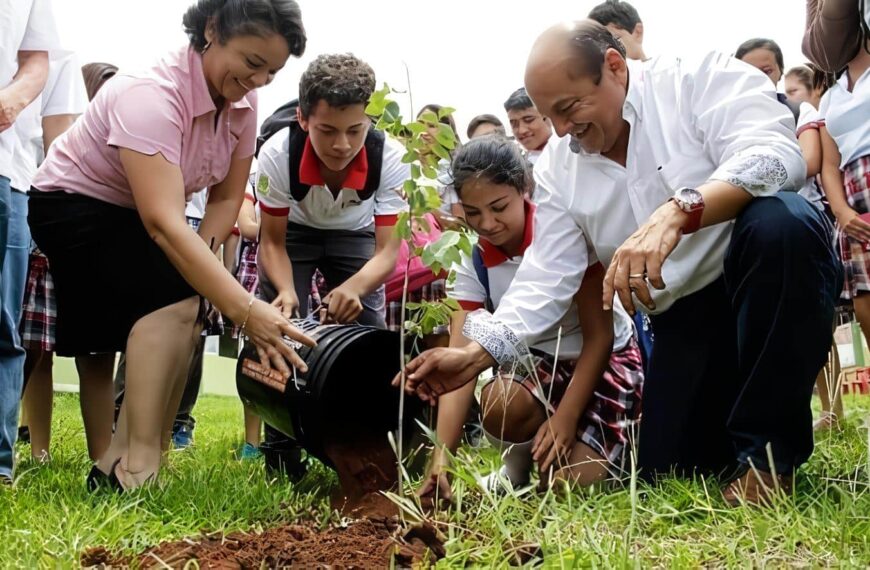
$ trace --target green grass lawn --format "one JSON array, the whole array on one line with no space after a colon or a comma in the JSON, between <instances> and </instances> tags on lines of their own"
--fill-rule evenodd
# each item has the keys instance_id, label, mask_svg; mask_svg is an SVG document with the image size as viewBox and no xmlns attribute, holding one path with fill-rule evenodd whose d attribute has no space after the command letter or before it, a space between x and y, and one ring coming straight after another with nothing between
<instances>
[{"instance_id":1,"label":"green grass lawn","mask_svg":"<svg viewBox=\"0 0 870 570\"><path fill-rule=\"evenodd\" d=\"M494 454L462 449L455 485L459 505L438 516L447 539L447 557L440 566L504 566L511 543L535 542L541 545L546 567L725 566L867 566L870 562L870 463L866 422L870 414L870 396L846 397L847 418L843 431L819 436L815 454L798 476L796 494L770 510L726 509L714 482L669 480L656 487L638 486L608 492L578 493L563 497L530 493L498 499L475 490L475 477L490 470ZM169 467L162 475L162 487L121 496L87 494L83 485L88 466L76 395L63 394L56 397L53 463L42 467L25 460L19 464L15 486L0 491L0 567L76 567L81 551L92 546L105 546L113 551L138 552L159 542L217 530L254 530L308 517L326 523L340 519L329 512L328 496L336 481L330 472L317 465L295 486L284 481L266 482L262 463L240 463L233 455L242 435L242 410L237 398L202 396L195 411L198 422L194 449L173 453ZM18 453L29 457L29 448L21 446Z\"/></svg>"}]
</instances>

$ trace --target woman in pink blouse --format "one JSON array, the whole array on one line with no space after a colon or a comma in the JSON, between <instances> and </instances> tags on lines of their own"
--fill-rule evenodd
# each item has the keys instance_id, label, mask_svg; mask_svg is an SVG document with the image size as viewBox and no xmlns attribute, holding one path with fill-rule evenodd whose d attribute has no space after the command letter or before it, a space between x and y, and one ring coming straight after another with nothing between
<instances>
[{"instance_id":1,"label":"woman in pink blouse","mask_svg":"<svg viewBox=\"0 0 870 570\"><path fill-rule=\"evenodd\" d=\"M57 305L57 353L66 356L123 351L127 353L127 392L110 447L87 477L90 490L105 482L119 490L134 488L156 478L199 331L203 297L241 326L271 364L288 376L292 365L305 369L286 337L310 344L310 340L289 324L278 309L255 299L228 273L213 253L229 234L239 212L254 151L257 125L255 89L268 84L290 57L302 55L307 39L295 0L197 0L182 19L191 44L167 56L145 74L118 74L103 87L80 120L53 145L32 186L29 221L35 242L47 256L55 282ZM210 188L209 202L198 235L184 221L185 198L205 187Z\"/></svg>"}]
</instances>

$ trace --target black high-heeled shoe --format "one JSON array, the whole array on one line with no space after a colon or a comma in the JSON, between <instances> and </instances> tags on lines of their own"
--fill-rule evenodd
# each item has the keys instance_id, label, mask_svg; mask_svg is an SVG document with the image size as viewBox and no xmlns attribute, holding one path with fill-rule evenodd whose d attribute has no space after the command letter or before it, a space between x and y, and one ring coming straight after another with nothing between
<instances>
[{"instance_id":1,"label":"black high-heeled shoe","mask_svg":"<svg viewBox=\"0 0 870 570\"><path fill-rule=\"evenodd\" d=\"M116 474L116 468L119 464L122 458L119 458L112 464L109 475L108 474L107 478L108 485L119 494L124 493L126 489L124 488Z\"/></svg>"},{"instance_id":2,"label":"black high-heeled shoe","mask_svg":"<svg viewBox=\"0 0 870 570\"><path fill-rule=\"evenodd\" d=\"M89 493L95 493L100 489L109 486L109 476L100 470L95 463L92 467L86 478L86 486Z\"/></svg>"},{"instance_id":3,"label":"black high-heeled shoe","mask_svg":"<svg viewBox=\"0 0 870 570\"><path fill-rule=\"evenodd\" d=\"M115 474L115 467L120 463L120 458L113 463L109 474L102 472L95 464L91 469L86 479L87 490L91 493L95 493L102 489L112 489L120 493L124 491L123 487Z\"/></svg>"}]
</instances>

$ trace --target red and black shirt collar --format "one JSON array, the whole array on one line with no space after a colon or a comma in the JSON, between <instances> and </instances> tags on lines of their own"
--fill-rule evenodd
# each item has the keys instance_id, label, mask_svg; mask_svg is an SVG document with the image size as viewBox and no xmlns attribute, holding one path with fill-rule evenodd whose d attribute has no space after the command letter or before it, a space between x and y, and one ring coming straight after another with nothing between
<instances>
[{"instance_id":1,"label":"red and black shirt collar","mask_svg":"<svg viewBox=\"0 0 870 570\"><path fill-rule=\"evenodd\" d=\"M320 169L321 163L310 141L310 137L306 137L305 143L300 162L299 173L299 182L311 186L326 186ZM368 159L366 149L364 145L350 163L346 176L341 187L361 191L365 188L368 174Z\"/></svg>"},{"instance_id":2,"label":"red and black shirt collar","mask_svg":"<svg viewBox=\"0 0 870 570\"><path fill-rule=\"evenodd\" d=\"M512 258L499 247L492 244L483 238L479 238L479 243L481 250L481 256L483 263L486 268L491 268L499 265ZM525 200L524 206L525 212L525 223L523 239L520 249L519 255L522 256L531 243L534 235L534 220L535 206L530 200Z\"/></svg>"}]
</instances>

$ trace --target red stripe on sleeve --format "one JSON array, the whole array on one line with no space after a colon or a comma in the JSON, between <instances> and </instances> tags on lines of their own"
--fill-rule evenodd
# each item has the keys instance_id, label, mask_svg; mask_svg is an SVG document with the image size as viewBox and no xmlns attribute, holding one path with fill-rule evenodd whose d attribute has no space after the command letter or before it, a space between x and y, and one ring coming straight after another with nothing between
<instances>
[{"instance_id":1,"label":"red stripe on sleeve","mask_svg":"<svg viewBox=\"0 0 870 570\"><path fill-rule=\"evenodd\" d=\"M393 226L397 224L398 214L389 214L387 215L375 215L374 219L376 227Z\"/></svg>"},{"instance_id":2,"label":"red stripe on sleeve","mask_svg":"<svg viewBox=\"0 0 870 570\"><path fill-rule=\"evenodd\" d=\"M468 311L474 311L485 307L484 303L480 302L473 301L457 300L458 303L463 310Z\"/></svg>"},{"instance_id":3,"label":"red stripe on sleeve","mask_svg":"<svg viewBox=\"0 0 870 570\"><path fill-rule=\"evenodd\" d=\"M261 202L260 207L261 212L269 215L278 217L285 216L289 215L290 207L276 208L267 206Z\"/></svg>"}]
</instances>

